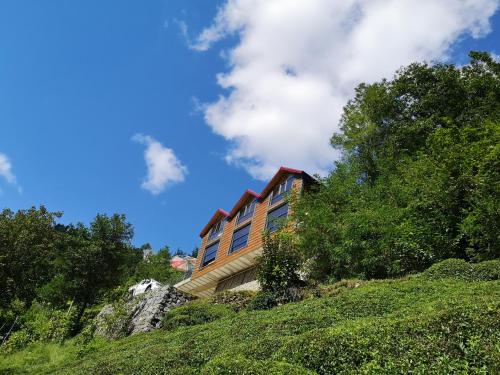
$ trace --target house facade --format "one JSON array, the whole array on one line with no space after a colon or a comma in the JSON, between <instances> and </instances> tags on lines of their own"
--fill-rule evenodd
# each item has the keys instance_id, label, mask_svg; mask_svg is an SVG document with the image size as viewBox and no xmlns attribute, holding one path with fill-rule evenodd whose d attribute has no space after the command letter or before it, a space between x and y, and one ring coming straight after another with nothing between
<instances>
[{"instance_id":1,"label":"house facade","mask_svg":"<svg viewBox=\"0 0 500 375\"><path fill-rule=\"evenodd\" d=\"M255 269L256 259L262 252L262 234L266 231L272 232L278 229L280 222L290 214L290 208L286 197L293 192L300 194L303 190L308 188L314 181L312 177L303 171L289 168L281 167L260 194L249 190L244 193L230 211L218 209L202 230L200 236L202 240L196 264L190 278L182 281L175 285L176 289L198 296L206 296L225 290L245 290L258 288Z\"/></svg>"}]
</instances>

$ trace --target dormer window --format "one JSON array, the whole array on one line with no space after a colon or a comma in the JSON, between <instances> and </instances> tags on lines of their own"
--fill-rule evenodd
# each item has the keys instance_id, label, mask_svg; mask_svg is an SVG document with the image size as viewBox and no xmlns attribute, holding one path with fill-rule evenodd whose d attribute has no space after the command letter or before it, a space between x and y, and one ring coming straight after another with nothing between
<instances>
[{"instance_id":1,"label":"dormer window","mask_svg":"<svg viewBox=\"0 0 500 375\"><path fill-rule=\"evenodd\" d=\"M292 187L294 179L294 176L292 175L278 184L279 185L276 185L271 194L270 205L274 205L276 203L280 201L284 198L285 193L287 193Z\"/></svg>"},{"instance_id":2,"label":"dormer window","mask_svg":"<svg viewBox=\"0 0 500 375\"><path fill-rule=\"evenodd\" d=\"M238 215L237 220L237 224L239 224L247 220L252 217L254 210L256 201L257 200L253 199L240 209Z\"/></svg>"},{"instance_id":3,"label":"dormer window","mask_svg":"<svg viewBox=\"0 0 500 375\"><path fill-rule=\"evenodd\" d=\"M224 220L222 219L220 220L212 226L208 239L211 240L218 238L221 235L223 231L224 224Z\"/></svg>"}]
</instances>

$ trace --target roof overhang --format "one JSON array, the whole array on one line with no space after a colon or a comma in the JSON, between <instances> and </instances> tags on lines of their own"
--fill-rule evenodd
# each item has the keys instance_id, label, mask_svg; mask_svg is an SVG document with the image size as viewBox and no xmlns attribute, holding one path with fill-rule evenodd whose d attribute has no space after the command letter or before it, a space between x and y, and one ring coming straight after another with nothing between
<instances>
[{"instance_id":1,"label":"roof overhang","mask_svg":"<svg viewBox=\"0 0 500 375\"><path fill-rule=\"evenodd\" d=\"M219 208L216 211L210 220L203 229L200 233L200 237L203 237L217 221L220 217L227 217L230 215L226 211Z\"/></svg>"},{"instance_id":2,"label":"roof overhang","mask_svg":"<svg viewBox=\"0 0 500 375\"><path fill-rule=\"evenodd\" d=\"M205 297L213 294L219 281L255 265L256 263L256 258L262 254L262 247L240 256L201 275L195 278L190 278L182 281L174 285L180 291L200 297Z\"/></svg>"},{"instance_id":3,"label":"roof overhang","mask_svg":"<svg viewBox=\"0 0 500 375\"><path fill-rule=\"evenodd\" d=\"M277 183L279 183L283 176L289 174L300 175L308 179L313 179L312 177L305 172L301 170L294 169L285 167L281 167L278 171L269 182L263 190L260 195L264 199L272 190Z\"/></svg>"},{"instance_id":4,"label":"roof overhang","mask_svg":"<svg viewBox=\"0 0 500 375\"><path fill-rule=\"evenodd\" d=\"M259 194L253 191L248 189L244 193L229 213L229 217L231 218L235 216L237 214L241 207L245 205L249 198L260 198Z\"/></svg>"},{"instance_id":5,"label":"roof overhang","mask_svg":"<svg viewBox=\"0 0 500 375\"><path fill-rule=\"evenodd\" d=\"M271 191L274 187L281 179L284 175L288 174L301 175L305 180L313 182L316 180L304 171L286 167L282 166L273 177L266 186L260 194L257 193L251 190L246 190L245 192L233 208L230 213L227 212L219 208L208 222L200 233L200 237L204 237L210 229L217 221L221 217L230 218L234 217L243 204L246 202L249 197L254 197L260 199L264 199Z\"/></svg>"}]
</instances>

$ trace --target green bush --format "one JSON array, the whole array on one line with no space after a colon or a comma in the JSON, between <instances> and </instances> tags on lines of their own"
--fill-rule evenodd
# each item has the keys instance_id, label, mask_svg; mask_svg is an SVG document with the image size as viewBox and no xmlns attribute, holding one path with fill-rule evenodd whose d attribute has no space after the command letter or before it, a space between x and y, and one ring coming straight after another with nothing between
<instances>
[{"instance_id":1,"label":"green bush","mask_svg":"<svg viewBox=\"0 0 500 375\"><path fill-rule=\"evenodd\" d=\"M494 342L500 331L500 304L495 303L486 311L474 306L451 306L443 308L439 307L423 316L392 317L388 319L367 319L341 327L334 327L307 333L291 340L273 356L281 360L298 364L322 374L354 373L487 373L487 368L493 373L498 373L500 366L498 348Z\"/></svg>"},{"instance_id":2,"label":"green bush","mask_svg":"<svg viewBox=\"0 0 500 375\"><path fill-rule=\"evenodd\" d=\"M19 319L15 328L19 330L13 332L8 339L5 347L5 351L10 352L21 349L29 344L36 342L49 342L60 343L70 337L72 331L75 325L77 312L75 308L69 308L66 310L57 310L48 305L35 301L27 311Z\"/></svg>"},{"instance_id":3,"label":"green bush","mask_svg":"<svg viewBox=\"0 0 500 375\"><path fill-rule=\"evenodd\" d=\"M277 305L277 298L275 294L271 292L259 291L251 301L248 306L248 310L265 310L273 308Z\"/></svg>"},{"instance_id":4,"label":"green bush","mask_svg":"<svg viewBox=\"0 0 500 375\"><path fill-rule=\"evenodd\" d=\"M235 314L233 308L229 306L220 304L215 304L205 301L192 301L170 311L165 314L162 320L162 327L167 330L172 330L179 327L186 326L190 326L202 324L214 321L225 317L229 317Z\"/></svg>"},{"instance_id":5,"label":"green bush","mask_svg":"<svg viewBox=\"0 0 500 375\"><path fill-rule=\"evenodd\" d=\"M472 373L499 373L500 355L500 281L470 282L448 278L438 280L410 277L404 279L367 281L356 286L358 282L344 281L340 291L320 298L309 298L299 302L282 305L266 311L241 311L235 314L228 305L210 305L217 308L226 308L230 314L207 323L181 327L170 331L163 330L130 336L119 340L102 343L82 352L70 341L61 346L47 345L34 351L31 346L10 356L0 356L0 373L73 374L156 374L243 373L258 374L267 369L270 373L300 373L305 369L318 374L342 373L347 374L413 373L417 374ZM196 301L190 309L205 310L208 301ZM174 315L186 310L187 305L171 311Z\"/></svg>"},{"instance_id":6,"label":"green bush","mask_svg":"<svg viewBox=\"0 0 500 375\"><path fill-rule=\"evenodd\" d=\"M211 298L211 302L215 304L220 304L227 305L233 308L237 312L242 310L246 308L250 303L257 293L250 291L222 291L224 292L217 293Z\"/></svg>"},{"instance_id":7,"label":"green bush","mask_svg":"<svg viewBox=\"0 0 500 375\"><path fill-rule=\"evenodd\" d=\"M296 237L293 233L283 230L276 233L268 233L263 236L263 248L262 255L258 258L257 273L257 278L261 287L261 292L256 298L252 308L266 308L285 303L300 300L301 294L299 288L304 286L304 282L299 278L299 273L302 262L297 249ZM274 303L271 299L275 299Z\"/></svg>"},{"instance_id":8,"label":"green bush","mask_svg":"<svg viewBox=\"0 0 500 375\"><path fill-rule=\"evenodd\" d=\"M232 374L245 375L287 375L291 374L298 375L311 375L316 373L296 365L295 366L288 363L268 360L261 361L248 359L241 356L225 356L216 358L207 363L201 372L202 375L228 375Z\"/></svg>"},{"instance_id":9,"label":"green bush","mask_svg":"<svg viewBox=\"0 0 500 375\"><path fill-rule=\"evenodd\" d=\"M449 278L466 281L481 281L498 280L500 277L500 260L495 260L478 263L470 263L460 259L448 259L435 264L419 276L434 280Z\"/></svg>"}]
</instances>

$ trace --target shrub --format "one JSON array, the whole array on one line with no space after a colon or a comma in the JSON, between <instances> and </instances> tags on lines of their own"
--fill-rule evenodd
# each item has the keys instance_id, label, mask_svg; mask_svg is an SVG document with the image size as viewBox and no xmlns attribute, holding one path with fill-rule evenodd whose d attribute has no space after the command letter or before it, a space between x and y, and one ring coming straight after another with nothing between
<instances>
[{"instance_id":1,"label":"shrub","mask_svg":"<svg viewBox=\"0 0 500 375\"><path fill-rule=\"evenodd\" d=\"M275 294L271 292L259 291L253 299L248 306L248 310L263 310L270 309L277 305L277 299Z\"/></svg>"},{"instance_id":2,"label":"shrub","mask_svg":"<svg viewBox=\"0 0 500 375\"><path fill-rule=\"evenodd\" d=\"M336 296L345 291L350 289L357 288L367 282L359 279L349 279L347 280L342 280L332 284L325 284L318 287L318 291L320 296Z\"/></svg>"},{"instance_id":3,"label":"shrub","mask_svg":"<svg viewBox=\"0 0 500 375\"><path fill-rule=\"evenodd\" d=\"M171 330L183 326L190 326L207 323L216 320L226 317L232 316L234 312L233 308L229 306L220 304L215 304L205 301L192 301L194 302L189 302L166 313L162 320L162 327L167 330Z\"/></svg>"},{"instance_id":4,"label":"shrub","mask_svg":"<svg viewBox=\"0 0 500 375\"><path fill-rule=\"evenodd\" d=\"M242 356L224 356L222 357L218 357L208 362L201 372L202 375L227 375L231 374L248 375L281 375L285 374L306 375L311 375L315 373L296 365L292 365L288 363L268 360L253 360L245 358Z\"/></svg>"},{"instance_id":5,"label":"shrub","mask_svg":"<svg viewBox=\"0 0 500 375\"><path fill-rule=\"evenodd\" d=\"M299 364L320 374L356 373L488 373L487 368L494 374L500 369L497 350L491 341L500 330L499 304L485 311L475 306L440 306L420 316L390 317L386 319L366 319L341 327L335 327L318 330L298 336L287 343L273 357L280 360Z\"/></svg>"},{"instance_id":6,"label":"shrub","mask_svg":"<svg viewBox=\"0 0 500 375\"><path fill-rule=\"evenodd\" d=\"M220 304L227 305L233 308L237 312L246 308L250 303L257 293L250 291L235 291L237 292L229 291L223 291L222 293L217 293L211 298L211 302L215 304Z\"/></svg>"},{"instance_id":7,"label":"shrub","mask_svg":"<svg viewBox=\"0 0 500 375\"><path fill-rule=\"evenodd\" d=\"M294 374L307 369L319 374L406 373L424 374L431 373L500 373L498 345L500 334L500 281L472 282L450 279L438 280L410 277L405 279L368 281L358 287L348 288L349 281L340 294L283 305L267 311L252 311L230 312L230 317L171 331L159 331L129 336L123 339L104 343L95 350L85 351L82 357L76 356L74 348L69 341L60 346L46 345L36 355L31 347L13 355L0 356L0 373L73 374L158 374L241 373L260 374L265 367L269 372ZM208 301L196 301L200 305Z\"/></svg>"},{"instance_id":8,"label":"shrub","mask_svg":"<svg viewBox=\"0 0 500 375\"><path fill-rule=\"evenodd\" d=\"M48 305L35 301L22 317L18 321L19 330L12 333L7 341L6 351L13 351L18 350L34 342L49 342L60 343L66 339L69 338L77 320L77 312L76 308L65 310L58 310L54 309Z\"/></svg>"},{"instance_id":9,"label":"shrub","mask_svg":"<svg viewBox=\"0 0 500 375\"><path fill-rule=\"evenodd\" d=\"M481 281L498 280L500 277L500 260L495 260L478 263L470 263L460 259L447 259L432 266L420 275L428 279L435 280L449 278L466 281Z\"/></svg>"},{"instance_id":10,"label":"shrub","mask_svg":"<svg viewBox=\"0 0 500 375\"><path fill-rule=\"evenodd\" d=\"M258 296L256 304L262 306L269 303L272 306L270 299L274 297L276 300L274 304L279 304L297 300L298 293L296 289L304 285L298 274L301 264L301 260L296 245L294 234L286 231L281 231L277 233L263 235L263 251L262 256L258 259L257 276L263 293Z\"/></svg>"}]
</instances>

